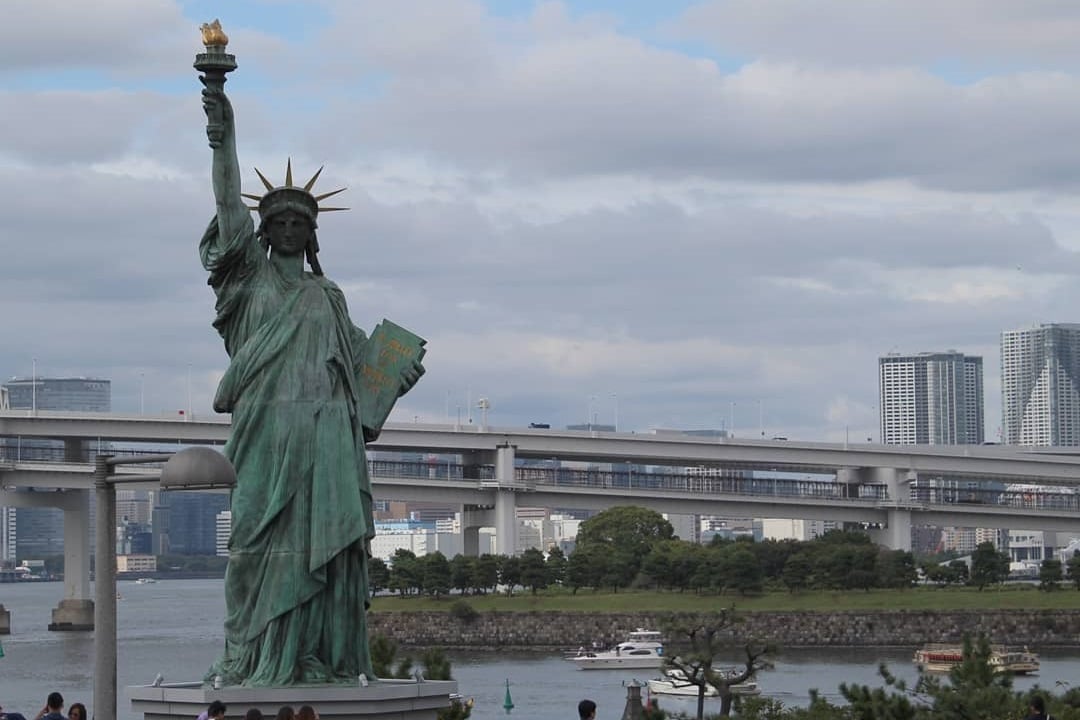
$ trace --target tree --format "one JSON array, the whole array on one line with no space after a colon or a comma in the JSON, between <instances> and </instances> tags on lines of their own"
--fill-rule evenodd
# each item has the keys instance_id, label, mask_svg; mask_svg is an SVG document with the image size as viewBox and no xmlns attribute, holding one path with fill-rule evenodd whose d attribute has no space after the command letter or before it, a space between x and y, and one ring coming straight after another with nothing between
<instances>
[{"instance_id":1,"label":"tree","mask_svg":"<svg viewBox=\"0 0 1080 720\"><path fill-rule=\"evenodd\" d=\"M606 581L621 579L624 586L629 584L637 574L645 557L656 543L674 538L673 526L658 512L637 506L617 506L608 509L582 522L577 535L577 548L588 547L599 547L610 553L618 552L622 554L616 572L605 573Z\"/></svg>"},{"instance_id":2,"label":"tree","mask_svg":"<svg viewBox=\"0 0 1080 720\"><path fill-rule=\"evenodd\" d=\"M1048 557L1042 561L1039 574L1040 584L1040 590L1052 591L1059 589L1059 584L1063 578L1062 560L1052 557Z\"/></svg>"},{"instance_id":3,"label":"tree","mask_svg":"<svg viewBox=\"0 0 1080 720\"><path fill-rule=\"evenodd\" d=\"M567 563L567 559L564 553L560 547L556 545L550 548L546 562L550 583L560 585L564 582L566 575Z\"/></svg>"},{"instance_id":4,"label":"tree","mask_svg":"<svg viewBox=\"0 0 1080 720\"><path fill-rule=\"evenodd\" d=\"M379 590L388 588L390 581L390 570L386 563L381 558L373 557L368 560L368 578L371 595L374 596Z\"/></svg>"},{"instance_id":5,"label":"tree","mask_svg":"<svg viewBox=\"0 0 1080 720\"><path fill-rule=\"evenodd\" d=\"M419 592L423 581L423 571L415 554L409 550L400 548L395 551L392 561L389 587L403 596L414 591Z\"/></svg>"},{"instance_id":6,"label":"tree","mask_svg":"<svg viewBox=\"0 0 1080 720\"><path fill-rule=\"evenodd\" d=\"M451 578L451 570L449 562L442 552L436 551L425 556L422 561L422 584L424 592L438 598L449 593Z\"/></svg>"},{"instance_id":7,"label":"tree","mask_svg":"<svg viewBox=\"0 0 1080 720\"><path fill-rule=\"evenodd\" d=\"M998 551L992 542L983 542L977 546L971 557L970 582L981 591L986 585L999 583L1007 579L1009 567L1009 560L1007 555Z\"/></svg>"},{"instance_id":8,"label":"tree","mask_svg":"<svg viewBox=\"0 0 1080 720\"><path fill-rule=\"evenodd\" d=\"M655 588L671 588L675 586L677 570L676 563L676 557L679 552L679 546L683 541L676 539L659 542L654 545L648 554L644 557L639 570Z\"/></svg>"},{"instance_id":9,"label":"tree","mask_svg":"<svg viewBox=\"0 0 1080 720\"><path fill-rule=\"evenodd\" d=\"M771 666L766 656L772 651L770 647L750 642L743 646L744 658L736 669L724 672L713 667L715 658L726 645L724 638L741 619L735 613L734 608L727 608L715 613L709 618L675 616L662 625L670 641L679 646L688 645L684 652L665 658L665 667L682 675L686 681L698 687L697 708L697 720L704 720L704 697L708 686L714 687L721 701L720 715L724 717L730 716L734 694L731 687L755 678L756 673Z\"/></svg>"},{"instance_id":10,"label":"tree","mask_svg":"<svg viewBox=\"0 0 1080 720\"><path fill-rule=\"evenodd\" d=\"M782 580L792 594L805 590L809 585L813 568L812 561L806 552L800 551L790 556L784 566L782 573Z\"/></svg>"},{"instance_id":11,"label":"tree","mask_svg":"<svg viewBox=\"0 0 1080 720\"><path fill-rule=\"evenodd\" d=\"M1080 591L1080 550L1074 550L1073 555L1067 559L1067 566L1068 576L1078 591Z\"/></svg>"},{"instance_id":12,"label":"tree","mask_svg":"<svg viewBox=\"0 0 1080 720\"><path fill-rule=\"evenodd\" d=\"M962 560L957 559L949 562L947 566L951 574L951 582L958 584L962 584L967 583L969 579L970 571L968 564Z\"/></svg>"},{"instance_id":13,"label":"tree","mask_svg":"<svg viewBox=\"0 0 1080 720\"><path fill-rule=\"evenodd\" d=\"M503 556L500 561L499 574L499 582L505 586L507 595L511 596L515 587L521 583L522 573L521 559L515 556Z\"/></svg>"},{"instance_id":14,"label":"tree","mask_svg":"<svg viewBox=\"0 0 1080 720\"><path fill-rule=\"evenodd\" d=\"M888 588L911 588L918 579L914 557L910 551L881 549L877 556L877 586Z\"/></svg>"},{"instance_id":15,"label":"tree","mask_svg":"<svg viewBox=\"0 0 1080 720\"><path fill-rule=\"evenodd\" d=\"M968 720L972 718L1003 720L1021 717L1023 709L1019 696L1013 693L1011 687L1012 678L1009 674L996 672L988 662L991 652L988 640L984 636L976 644L966 637L963 648L963 661L949 672L948 681L920 670L919 680L913 690L908 689L905 682L892 676L883 664L878 671L885 681L886 688L871 688L864 686L840 684L840 690L856 720Z\"/></svg>"},{"instance_id":16,"label":"tree","mask_svg":"<svg viewBox=\"0 0 1080 720\"><path fill-rule=\"evenodd\" d=\"M727 553L725 568L726 579L724 585L736 591L741 595L761 592L763 588L763 573L757 557L754 553L744 547L737 545L731 552Z\"/></svg>"},{"instance_id":17,"label":"tree","mask_svg":"<svg viewBox=\"0 0 1080 720\"><path fill-rule=\"evenodd\" d=\"M529 548L522 553L520 560L520 581L523 586L531 589L533 595L536 595L539 589L547 587L549 583L549 573L543 554L538 548Z\"/></svg>"},{"instance_id":18,"label":"tree","mask_svg":"<svg viewBox=\"0 0 1080 720\"><path fill-rule=\"evenodd\" d=\"M475 574L473 580L473 587L479 595L493 589L497 586L499 580L500 558L494 555L485 553L478 558L475 564Z\"/></svg>"},{"instance_id":19,"label":"tree","mask_svg":"<svg viewBox=\"0 0 1080 720\"><path fill-rule=\"evenodd\" d=\"M450 584L451 588L458 590L463 594L466 594L468 590L474 587L475 568L478 558L467 556L459 553L450 560Z\"/></svg>"},{"instance_id":20,"label":"tree","mask_svg":"<svg viewBox=\"0 0 1080 720\"><path fill-rule=\"evenodd\" d=\"M413 677L413 659L407 655L394 667L398 647L397 643L381 635L374 635L370 644L373 669L377 677L403 679ZM444 651L440 648L429 648L421 653L421 663L423 667L423 677L432 680L452 680L452 666ZM437 720L467 720L470 716L473 705L472 699L465 701L455 698L449 705L438 710L436 716Z\"/></svg>"},{"instance_id":21,"label":"tree","mask_svg":"<svg viewBox=\"0 0 1080 720\"><path fill-rule=\"evenodd\" d=\"M606 553L599 547L580 546L575 548L568 560L566 578L566 584L570 586L574 595L581 587L598 587L605 568Z\"/></svg>"}]
</instances>

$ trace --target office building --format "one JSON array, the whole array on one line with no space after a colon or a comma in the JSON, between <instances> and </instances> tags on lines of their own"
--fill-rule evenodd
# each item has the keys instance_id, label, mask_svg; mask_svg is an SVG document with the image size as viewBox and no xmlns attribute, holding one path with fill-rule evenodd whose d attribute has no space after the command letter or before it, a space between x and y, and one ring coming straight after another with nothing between
<instances>
[{"instance_id":1,"label":"office building","mask_svg":"<svg viewBox=\"0 0 1080 720\"><path fill-rule=\"evenodd\" d=\"M212 556L218 553L218 513L229 508L230 495L204 492L160 492L161 503L154 511L155 526L154 530L155 552L182 555L197 555ZM167 513L167 550L162 550L156 524L164 509Z\"/></svg>"},{"instance_id":2,"label":"office building","mask_svg":"<svg viewBox=\"0 0 1080 720\"><path fill-rule=\"evenodd\" d=\"M937 353L928 352L911 355L891 354L879 358L879 396L881 441L886 444L929 444L934 445L981 444L984 439L983 367L981 357L967 356L954 351Z\"/></svg>"},{"instance_id":3,"label":"office building","mask_svg":"<svg viewBox=\"0 0 1080 720\"><path fill-rule=\"evenodd\" d=\"M220 557L229 557L229 552L228 545L231 535L231 519L232 515L230 510L223 510L217 514L215 522L216 524L216 555Z\"/></svg>"},{"instance_id":4,"label":"office building","mask_svg":"<svg viewBox=\"0 0 1080 720\"><path fill-rule=\"evenodd\" d=\"M98 378L20 378L16 377L2 385L7 391L9 405L11 409L36 409L46 411L94 412L111 412L111 381Z\"/></svg>"},{"instance_id":5,"label":"office building","mask_svg":"<svg viewBox=\"0 0 1080 720\"><path fill-rule=\"evenodd\" d=\"M1001 332L1002 441L1007 444L1039 446L1080 446L1080 324L1043 324L1027 329Z\"/></svg>"}]
</instances>

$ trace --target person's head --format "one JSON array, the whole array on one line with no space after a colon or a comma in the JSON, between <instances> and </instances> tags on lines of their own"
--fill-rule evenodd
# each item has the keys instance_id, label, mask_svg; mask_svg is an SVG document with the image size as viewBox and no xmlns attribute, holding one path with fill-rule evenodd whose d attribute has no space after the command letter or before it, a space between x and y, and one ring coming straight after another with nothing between
<instances>
[{"instance_id":1,"label":"person's head","mask_svg":"<svg viewBox=\"0 0 1080 720\"><path fill-rule=\"evenodd\" d=\"M1045 713L1045 702L1042 696L1038 695L1033 695L1030 701L1030 706L1033 711L1037 713Z\"/></svg>"},{"instance_id":2,"label":"person's head","mask_svg":"<svg viewBox=\"0 0 1080 720\"><path fill-rule=\"evenodd\" d=\"M297 720L319 720L319 717L311 705L303 705L298 711L296 716Z\"/></svg>"},{"instance_id":3,"label":"person's head","mask_svg":"<svg viewBox=\"0 0 1080 720\"><path fill-rule=\"evenodd\" d=\"M295 720L295 712L291 706L281 706L275 716L275 720Z\"/></svg>"},{"instance_id":4,"label":"person's head","mask_svg":"<svg viewBox=\"0 0 1080 720\"><path fill-rule=\"evenodd\" d=\"M81 703L72 703L68 710L68 716L69 720L89 720L86 707Z\"/></svg>"},{"instance_id":5,"label":"person's head","mask_svg":"<svg viewBox=\"0 0 1080 720\"><path fill-rule=\"evenodd\" d=\"M58 692L52 692L48 695L46 704L48 709L51 711L57 711L62 710L64 703L62 695Z\"/></svg>"},{"instance_id":6,"label":"person's head","mask_svg":"<svg viewBox=\"0 0 1080 720\"><path fill-rule=\"evenodd\" d=\"M227 708L226 704L218 700L215 700L210 703L207 710L207 715L210 720L222 720L224 719Z\"/></svg>"},{"instance_id":7,"label":"person's head","mask_svg":"<svg viewBox=\"0 0 1080 720\"><path fill-rule=\"evenodd\" d=\"M245 714L244 720L264 720L264 716L262 712L257 708L250 708Z\"/></svg>"},{"instance_id":8,"label":"person's head","mask_svg":"<svg viewBox=\"0 0 1080 720\"><path fill-rule=\"evenodd\" d=\"M584 699L578 704L578 709L580 720L591 720L595 717L597 706L595 702L588 699Z\"/></svg>"}]
</instances>

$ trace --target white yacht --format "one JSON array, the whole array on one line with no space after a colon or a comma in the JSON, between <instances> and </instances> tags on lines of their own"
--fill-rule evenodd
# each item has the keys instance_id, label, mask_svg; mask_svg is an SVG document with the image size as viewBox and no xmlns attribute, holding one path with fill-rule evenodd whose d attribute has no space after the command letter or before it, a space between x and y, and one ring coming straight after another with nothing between
<instances>
[{"instance_id":1,"label":"white yacht","mask_svg":"<svg viewBox=\"0 0 1080 720\"><path fill-rule=\"evenodd\" d=\"M657 631L645 630L640 628L629 634L626 640L617 644L613 649L601 651L594 651L581 648L578 653L568 658L577 665L579 669L645 669L661 667L664 659L663 652L662 634Z\"/></svg>"},{"instance_id":2,"label":"white yacht","mask_svg":"<svg viewBox=\"0 0 1080 720\"><path fill-rule=\"evenodd\" d=\"M648 680L648 690L653 694L672 695L698 697L698 686L689 682L681 671L673 669L664 670L664 677ZM751 681L729 685L733 695L746 696L760 695L761 691L756 682ZM707 685L704 697L717 697L719 693L713 685Z\"/></svg>"}]
</instances>

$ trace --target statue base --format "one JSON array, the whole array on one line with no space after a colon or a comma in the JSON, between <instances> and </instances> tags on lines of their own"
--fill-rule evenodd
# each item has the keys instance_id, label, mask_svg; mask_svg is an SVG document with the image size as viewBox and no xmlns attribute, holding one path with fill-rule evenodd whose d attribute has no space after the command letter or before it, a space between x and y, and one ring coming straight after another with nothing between
<instances>
[{"instance_id":1,"label":"statue base","mask_svg":"<svg viewBox=\"0 0 1080 720\"><path fill-rule=\"evenodd\" d=\"M249 708L258 707L267 718L273 718L282 705L291 705L295 711L304 705L311 705L324 720L435 720L437 711L450 705L450 695L457 692L457 681L424 681L381 679L370 683L367 687L338 685L304 685L276 688L254 688L228 686L217 689L202 683L175 683L158 686L136 686L127 688L133 711L147 720L190 720L205 710L211 701L220 700L227 705L227 718L242 718Z\"/></svg>"}]
</instances>

